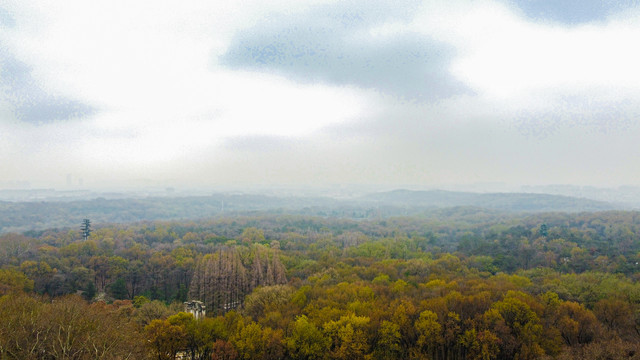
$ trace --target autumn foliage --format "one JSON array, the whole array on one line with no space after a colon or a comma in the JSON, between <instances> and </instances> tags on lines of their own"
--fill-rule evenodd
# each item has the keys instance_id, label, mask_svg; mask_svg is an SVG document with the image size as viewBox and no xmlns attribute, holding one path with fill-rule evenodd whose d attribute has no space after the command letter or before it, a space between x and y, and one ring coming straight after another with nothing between
<instances>
[{"instance_id":1,"label":"autumn foliage","mask_svg":"<svg viewBox=\"0 0 640 360\"><path fill-rule=\"evenodd\" d=\"M501 218L482 212L453 211L438 218L401 218L359 222L346 220L281 216L226 217L199 222L149 223L98 227L88 242L81 242L74 231L50 231L30 236L6 235L0 237L0 359L265 359L479 359L640 359L640 296L639 273L640 229L636 222L638 214L629 212L594 214L548 214ZM193 299L205 302L208 316L198 321L183 309L182 302Z\"/></svg>"}]
</instances>

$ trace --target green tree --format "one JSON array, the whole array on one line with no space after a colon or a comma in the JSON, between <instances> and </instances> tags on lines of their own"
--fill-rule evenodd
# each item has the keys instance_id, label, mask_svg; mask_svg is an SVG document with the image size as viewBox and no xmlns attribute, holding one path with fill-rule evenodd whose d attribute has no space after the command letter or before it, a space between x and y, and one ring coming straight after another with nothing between
<instances>
[{"instance_id":1,"label":"green tree","mask_svg":"<svg viewBox=\"0 0 640 360\"><path fill-rule=\"evenodd\" d=\"M378 358L393 359L397 359L401 357L402 348L400 347L401 337L399 325L389 321L384 320L381 324L378 330L377 352Z\"/></svg>"},{"instance_id":2,"label":"green tree","mask_svg":"<svg viewBox=\"0 0 640 360\"><path fill-rule=\"evenodd\" d=\"M288 350L293 359L306 360L317 360L326 358L326 351L328 348L330 343L330 339L324 335L324 333L313 324L309 320L306 316L302 315L297 318L293 325L293 329L290 336L285 339Z\"/></svg>"},{"instance_id":3,"label":"green tree","mask_svg":"<svg viewBox=\"0 0 640 360\"><path fill-rule=\"evenodd\" d=\"M146 336L148 340L148 345L157 358L159 360L174 360L178 351L185 349L187 342L185 330L180 326L171 324L165 320L157 320L159 319L153 321L144 328Z\"/></svg>"},{"instance_id":4,"label":"green tree","mask_svg":"<svg viewBox=\"0 0 640 360\"><path fill-rule=\"evenodd\" d=\"M33 290L34 286L34 282L26 276L21 272L13 270L7 269L0 269L0 296L12 292L20 291L29 292Z\"/></svg>"},{"instance_id":5,"label":"green tree","mask_svg":"<svg viewBox=\"0 0 640 360\"><path fill-rule=\"evenodd\" d=\"M323 326L325 333L332 339L331 352L331 357L335 359L342 359L346 360L357 359L362 359L369 350L368 337L366 332L370 319L367 317L350 314L340 317L340 320L327 322Z\"/></svg>"},{"instance_id":6,"label":"green tree","mask_svg":"<svg viewBox=\"0 0 640 360\"><path fill-rule=\"evenodd\" d=\"M109 288L111 296L115 299L126 299L128 298L128 294L125 281L121 278L119 278L112 284L111 284Z\"/></svg>"},{"instance_id":7,"label":"green tree","mask_svg":"<svg viewBox=\"0 0 640 360\"><path fill-rule=\"evenodd\" d=\"M435 357L439 346L443 342L442 331L442 327L438 320L437 314L429 310L426 310L422 312L421 311L419 319L415 323L415 328L418 335L417 343L421 348L425 354L429 354L431 357Z\"/></svg>"}]
</instances>

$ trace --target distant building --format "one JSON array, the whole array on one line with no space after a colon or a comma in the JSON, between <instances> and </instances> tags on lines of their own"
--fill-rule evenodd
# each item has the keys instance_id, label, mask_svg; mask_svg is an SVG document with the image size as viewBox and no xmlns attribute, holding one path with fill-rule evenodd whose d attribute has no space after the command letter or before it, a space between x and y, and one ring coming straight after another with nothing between
<instances>
[{"instance_id":1,"label":"distant building","mask_svg":"<svg viewBox=\"0 0 640 360\"><path fill-rule=\"evenodd\" d=\"M193 314L195 319L199 320L204 318L206 313L205 306L203 302L195 300L191 300L193 301L184 302L185 309L185 313L186 312Z\"/></svg>"}]
</instances>

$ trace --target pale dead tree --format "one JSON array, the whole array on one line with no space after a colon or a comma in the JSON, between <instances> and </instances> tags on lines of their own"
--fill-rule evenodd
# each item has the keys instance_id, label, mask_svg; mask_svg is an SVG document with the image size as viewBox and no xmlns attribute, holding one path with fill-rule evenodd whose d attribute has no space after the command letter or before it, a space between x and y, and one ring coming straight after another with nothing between
<instances>
[{"instance_id":1,"label":"pale dead tree","mask_svg":"<svg viewBox=\"0 0 640 360\"><path fill-rule=\"evenodd\" d=\"M286 270L280 261L276 250L270 249L258 244L253 244L250 248L250 254L243 250L242 257L238 247L222 247L215 253L207 255L199 261L194 272L188 295L190 299L202 301L212 314L221 313L238 307L244 302L244 297L257 287L268 286L286 283Z\"/></svg>"},{"instance_id":2,"label":"pale dead tree","mask_svg":"<svg viewBox=\"0 0 640 360\"><path fill-rule=\"evenodd\" d=\"M260 248L258 247L255 252L251 274L252 279L251 283L253 288L257 287L264 283L263 274L262 261L260 258Z\"/></svg>"}]
</instances>

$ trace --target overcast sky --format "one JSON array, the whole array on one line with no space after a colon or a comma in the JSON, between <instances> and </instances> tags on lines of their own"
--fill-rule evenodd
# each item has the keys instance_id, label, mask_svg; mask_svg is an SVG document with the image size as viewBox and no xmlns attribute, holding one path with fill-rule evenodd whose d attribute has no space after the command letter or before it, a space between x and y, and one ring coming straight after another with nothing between
<instances>
[{"instance_id":1,"label":"overcast sky","mask_svg":"<svg viewBox=\"0 0 640 360\"><path fill-rule=\"evenodd\" d=\"M87 188L151 185L189 187L243 186L272 184L287 185L362 184L440 186L444 184L502 183L514 185L565 184L605 186L640 185L640 1L553 0L439 1L286 1L239 1L3 0L0 4L0 187L16 187L26 180L34 187L67 187L67 182Z\"/></svg>"}]
</instances>

